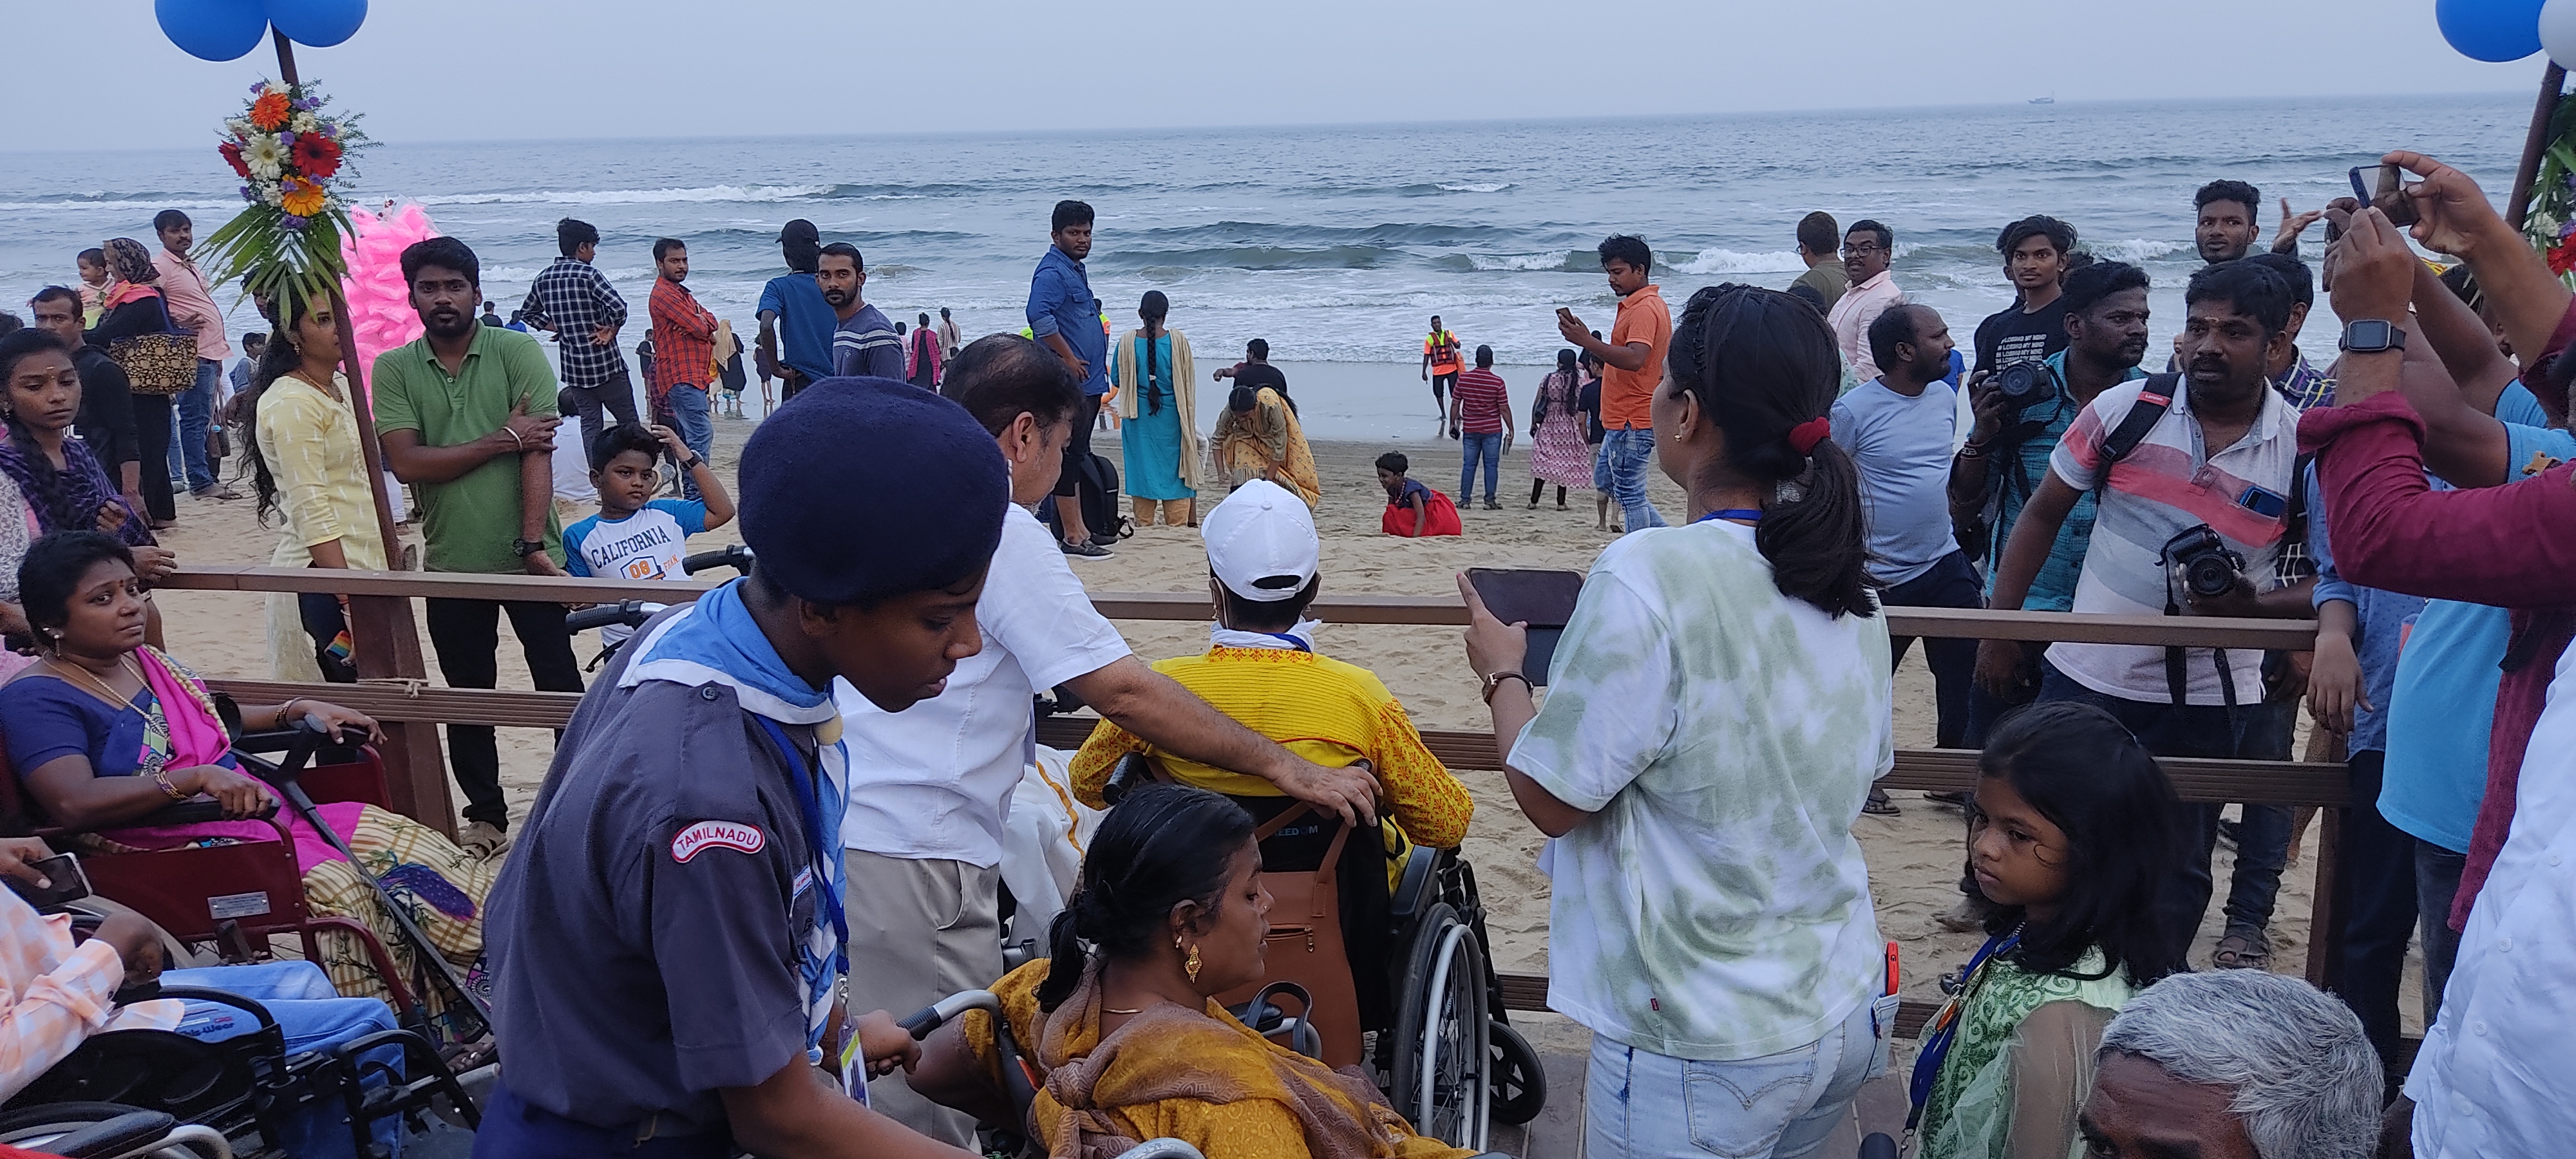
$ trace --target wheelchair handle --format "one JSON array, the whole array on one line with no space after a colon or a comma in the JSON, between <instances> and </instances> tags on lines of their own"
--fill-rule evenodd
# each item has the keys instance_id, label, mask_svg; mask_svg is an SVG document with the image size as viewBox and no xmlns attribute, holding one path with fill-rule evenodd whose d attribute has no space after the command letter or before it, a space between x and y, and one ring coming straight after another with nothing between
<instances>
[{"instance_id":1,"label":"wheelchair handle","mask_svg":"<svg viewBox=\"0 0 2576 1159\"><path fill-rule=\"evenodd\" d=\"M736 544L717 550L699 553L685 557L682 565L685 573L693 575L700 571L718 567L731 567L743 574L748 574L754 562L754 553L746 545Z\"/></svg>"},{"instance_id":2,"label":"wheelchair handle","mask_svg":"<svg viewBox=\"0 0 2576 1159\"><path fill-rule=\"evenodd\" d=\"M942 1026L969 1010L982 1009L998 1018L1002 1015L1000 999L992 991L979 989L965 991L952 995L900 1020L897 1024L917 1041L924 1040Z\"/></svg>"},{"instance_id":3,"label":"wheelchair handle","mask_svg":"<svg viewBox=\"0 0 2576 1159\"><path fill-rule=\"evenodd\" d=\"M604 604L568 613L565 618L567 631L576 632L618 624L638 628L667 605L637 600L625 600L614 604Z\"/></svg>"}]
</instances>

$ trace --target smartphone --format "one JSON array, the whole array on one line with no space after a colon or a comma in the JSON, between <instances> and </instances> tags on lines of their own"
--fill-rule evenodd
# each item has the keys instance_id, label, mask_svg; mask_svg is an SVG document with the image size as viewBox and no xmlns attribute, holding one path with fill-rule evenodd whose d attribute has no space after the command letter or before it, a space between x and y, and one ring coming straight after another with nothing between
<instances>
[{"instance_id":1,"label":"smartphone","mask_svg":"<svg viewBox=\"0 0 2576 1159\"><path fill-rule=\"evenodd\" d=\"M1553 652L1578 599L1584 576L1574 571L1473 568L1466 572L1468 581L1491 613L1504 623L1527 623L1528 651L1521 671L1535 687L1548 684Z\"/></svg>"},{"instance_id":2,"label":"smartphone","mask_svg":"<svg viewBox=\"0 0 2576 1159\"><path fill-rule=\"evenodd\" d=\"M10 889L39 911L57 908L68 902L92 895L90 884L74 853L61 853L29 864L50 883L48 887L39 888L13 877L5 879Z\"/></svg>"},{"instance_id":3,"label":"smartphone","mask_svg":"<svg viewBox=\"0 0 2576 1159\"><path fill-rule=\"evenodd\" d=\"M2352 167L2348 176L2356 198L2366 206L2375 206L2388 216L2392 224L2402 227L2414 225L2418 219L2412 199L2404 195L2404 190L2413 184L2405 181L2406 173L2401 167L2391 164Z\"/></svg>"}]
</instances>

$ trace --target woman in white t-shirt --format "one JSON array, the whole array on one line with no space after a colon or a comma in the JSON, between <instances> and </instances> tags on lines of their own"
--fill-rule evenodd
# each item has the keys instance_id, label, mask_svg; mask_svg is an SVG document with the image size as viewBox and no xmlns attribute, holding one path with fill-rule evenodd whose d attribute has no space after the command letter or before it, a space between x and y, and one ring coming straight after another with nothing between
<instances>
[{"instance_id":1,"label":"woman in white t-shirt","mask_svg":"<svg viewBox=\"0 0 2576 1159\"><path fill-rule=\"evenodd\" d=\"M1469 587L1468 659L1484 682L1515 801L1552 842L1543 859L1552 878L1550 1006L1595 1031L1585 1103L1591 1159L1678 1155L1811 1156L1870 1076L1884 1069L1893 1010L1861 850L1851 831L1872 782L1892 766L1889 636L1864 575L1864 518L1854 464L1828 437L1839 363L1832 335L1810 305L1773 291L1726 284L1694 294L1676 327L1653 414L1659 466L1688 493L1691 523L1630 533L1599 555L1554 655L1551 691L1541 710L1521 669L1524 631L1495 621Z\"/></svg>"}]
</instances>

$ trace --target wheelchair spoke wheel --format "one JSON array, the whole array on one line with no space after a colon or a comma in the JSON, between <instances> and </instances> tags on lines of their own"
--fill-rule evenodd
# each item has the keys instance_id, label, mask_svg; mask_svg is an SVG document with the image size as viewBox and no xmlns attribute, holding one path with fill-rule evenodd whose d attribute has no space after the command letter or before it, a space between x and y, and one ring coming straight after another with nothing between
<instances>
[{"instance_id":1,"label":"wheelchair spoke wheel","mask_svg":"<svg viewBox=\"0 0 2576 1159\"><path fill-rule=\"evenodd\" d=\"M1417 927L1401 993L1391 1097L1395 1105L1422 1134L1471 1151L1484 1149L1489 1108L1491 1067L1483 951L1475 936L1451 906L1433 905Z\"/></svg>"},{"instance_id":2,"label":"wheelchair spoke wheel","mask_svg":"<svg viewBox=\"0 0 2576 1159\"><path fill-rule=\"evenodd\" d=\"M1491 1103L1490 1115L1496 1121L1513 1125L1522 1125L1534 1120L1545 1107L1546 1081L1542 1062L1527 1040L1507 1024L1497 1021L1488 1026Z\"/></svg>"}]
</instances>

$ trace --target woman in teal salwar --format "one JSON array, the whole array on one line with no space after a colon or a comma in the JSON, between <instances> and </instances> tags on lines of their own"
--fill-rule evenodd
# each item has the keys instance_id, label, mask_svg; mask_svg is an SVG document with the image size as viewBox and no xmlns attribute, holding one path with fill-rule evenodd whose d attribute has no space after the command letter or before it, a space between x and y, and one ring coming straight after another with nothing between
<instances>
[{"instance_id":1,"label":"woman in teal salwar","mask_svg":"<svg viewBox=\"0 0 2576 1159\"><path fill-rule=\"evenodd\" d=\"M1121 337L1113 353L1112 380L1118 389L1124 466L1124 489L1133 499L1137 526L1152 527L1159 509L1165 526L1197 526L1195 499L1200 474L1201 450L1194 417L1194 365L1185 335L1165 328L1170 303L1161 291L1147 291L1139 308L1142 327Z\"/></svg>"}]
</instances>

